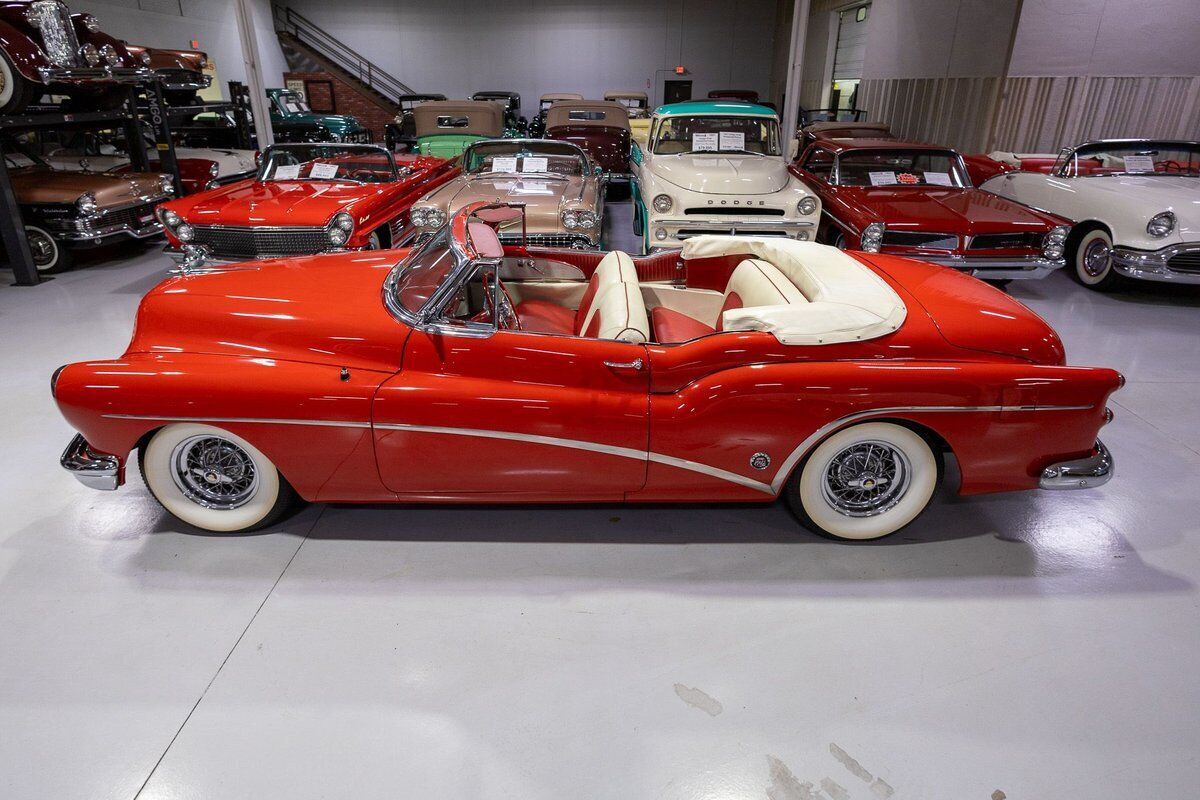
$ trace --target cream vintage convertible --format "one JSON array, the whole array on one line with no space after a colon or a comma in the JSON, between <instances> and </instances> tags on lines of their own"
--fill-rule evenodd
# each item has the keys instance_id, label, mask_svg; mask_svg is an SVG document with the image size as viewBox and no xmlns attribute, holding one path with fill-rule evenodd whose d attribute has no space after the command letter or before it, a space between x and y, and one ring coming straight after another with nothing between
<instances>
[{"instance_id":1,"label":"cream vintage convertible","mask_svg":"<svg viewBox=\"0 0 1200 800\"><path fill-rule=\"evenodd\" d=\"M992 153L989 157L1018 170L1001 173L983 182L979 188L1074 221L1075 225L1067 240L1066 257L1073 274L1084 286L1101 291L1114 290L1127 278L1200 285L1200 143L1183 141L1128 139L1095 141L1065 149L1058 157L1032 154Z\"/></svg>"}]
</instances>

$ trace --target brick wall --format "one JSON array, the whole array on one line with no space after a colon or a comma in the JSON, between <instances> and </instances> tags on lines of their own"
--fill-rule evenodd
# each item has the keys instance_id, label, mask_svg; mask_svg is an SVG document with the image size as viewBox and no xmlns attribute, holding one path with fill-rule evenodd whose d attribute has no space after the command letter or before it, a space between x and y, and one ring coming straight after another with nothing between
<instances>
[{"instance_id":1,"label":"brick wall","mask_svg":"<svg viewBox=\"0 0 1200 800\"><path fill-rule=\"evenodd\" d=\"M396 113L395 107L388 107L372 94L331 73L325 72L285 72L285 81L299 80L305 82L306 94L314 111L351 115L355 117L370 131L373 141L380 143L384 142L384 126L392 121Z\"/></svg>"}]
</instances>

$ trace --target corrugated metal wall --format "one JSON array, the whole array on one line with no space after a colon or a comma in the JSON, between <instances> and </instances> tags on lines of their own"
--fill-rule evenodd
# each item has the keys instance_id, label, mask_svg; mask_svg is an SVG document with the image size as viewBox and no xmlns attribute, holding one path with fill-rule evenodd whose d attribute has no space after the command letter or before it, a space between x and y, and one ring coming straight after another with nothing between
<instances>
[{"instance_id":1,"label":"corrugated metal wall","mask_svg":"<svg viewBox=\"0 0 1200 800\"><path fill-rule=\"evenodd\" d=\"M894 132L903 137L953 146L967 152L977 152L985 147L989 107L999 79L994 77L970 78L922 78L864 79L859 86L859 106L869 111L869 119L889 122Z\"/></svg>"}]
</instances>

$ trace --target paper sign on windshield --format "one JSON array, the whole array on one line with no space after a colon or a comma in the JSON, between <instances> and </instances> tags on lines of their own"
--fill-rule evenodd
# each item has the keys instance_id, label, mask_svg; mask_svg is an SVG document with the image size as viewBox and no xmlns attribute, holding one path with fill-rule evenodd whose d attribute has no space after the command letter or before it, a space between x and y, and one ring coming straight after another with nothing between
<instances>
[{"instance_id":1,"label":"paper sign on windshield","mask_svg":"<svg viewBox=\"0 0 1200 800\"><path fill-rule=\"evenodd\" d=\"M517 172L517 157L494 157L491 164L492 171L499 172L513 173Z\"/></svg>"},{"instance_id":2,"label":"paper sign on windshield","mask_svg":"<svg viewBox=\"0 0 1200 800\"><path fill-rule=\"evenodd\" d=\"M548 171L548 161L547 157L525 157L522 161L522 172L537 172L544 173Z\"/></svg>"},{"instance_id":3,"label":"paper sign on windshield","mask_svg":"<svg viewBox=\"0 0 1200 800\"><path fill-rule=\"evenodd\" d=\"M937 172L930 172L926 171L923 176L926 184L932 185L953 186L949 173Z\"/></svg>"},{"instance_id":4,"label":"paper sign on windshield","mask_svg":"<svg viewBox=\"0 0 1200 800\"><path fill-rule=\"evenodd\" d=\"M324 163L318 163L312 165L310 176L315 179L331 179L337 176L338 166L334 164Z\"/></svg>"},{"instance_id":5,"label":"paper sign on windshield","mask_svg":"<svg viewBox=\"0 0 1200 800\"><path fill-rule=\"evenodd\" d=\"M281 165L276 168L274 175L275 179L280 180L293 180L299 178L299 173L300 165Z\"/></svg>"},{"instance_id":6,"label":"paper sign on windshield","mask_svg":"<svg viewBox=\"0 0 1200 800\"><path fill-rule=\"evenodd\" d=\"M719 144L719 138L717 133L694 133L692 136L692 151L709 151L714 152L718 150Z\"/></svg>"},{"instance_id":7,"label":"paper sign on windshield","mask_svg":"<svg viewBox=\"0 0 1200 800\"><path fill-rule=\"evenodd\" d=\"M897 184L895 173L891 171L871 171L868 174L872 186L884 186Z\"/></svg>"},{"instance_id":8,"label":"paper sign on windshield","mask_svg":"<svg viewBox=\"0 0 1200 800\"><path fill-rule=\"evenodd\" d=\"M719 150L745 150L745 134L742 132L735 132L723 131L719 133Z\"/></svg>"},{"instance_id":9,"label":"paper sign on windshield","mask_svg":"<svg viewBox=\"0 0 1200 800\"><path fill-rule=\"evenodd\" d=\"M1129 155L1124 157L1125 171L1130 172L1154 172L1155 168L1152 156L1142 155Z\"/></svg>"}]
</instances>

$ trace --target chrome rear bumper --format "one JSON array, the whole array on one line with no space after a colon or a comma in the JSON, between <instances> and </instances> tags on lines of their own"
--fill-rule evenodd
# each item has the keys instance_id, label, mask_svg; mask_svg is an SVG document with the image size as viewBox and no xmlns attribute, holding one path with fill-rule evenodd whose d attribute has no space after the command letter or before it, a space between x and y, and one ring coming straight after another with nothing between
<instances>
[{"instance_id":1,"label":"chrome rear bumper","mask_svg":"<svg viewBox=\"0 0 1200 800\"><path fill-rule=\"evenodd\" d=\"M116 456L94 452L82 435L76 434L60 458L60 465L75 476L81 483L90 488L109 491L116 490L119 484L120 462Z\"/></svg>"},{"instance_id":2,"label":"chrome rear bumper","mask_svg":"<svg viewBox=\"0 0 1200 800\"><path fill-rule=\"evenodd\" d=\"M1094 488L1109 482L1115 472L1115 463L1109 451L1101 441L1097 440L1093 454L1083 459L1056 463L1046 467L1042 472L1039 481L1040 488L1050 490Z\"/></svg>"}]
</instances>

